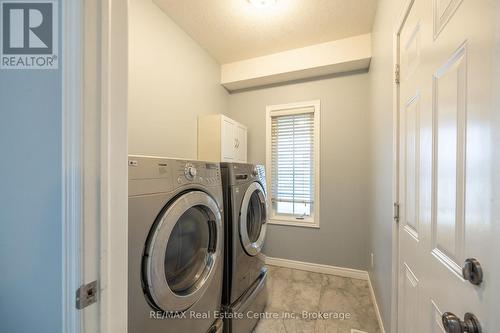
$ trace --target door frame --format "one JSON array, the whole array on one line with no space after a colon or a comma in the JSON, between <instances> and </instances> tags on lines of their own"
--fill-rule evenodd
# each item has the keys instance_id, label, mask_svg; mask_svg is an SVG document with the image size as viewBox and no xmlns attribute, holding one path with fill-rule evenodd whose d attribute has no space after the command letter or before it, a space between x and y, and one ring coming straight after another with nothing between
<instances>
[{"instance_id":1,"label":"door frame","mask_svg":"<svg viewBox=\"0 0 500 333\"><path fill-rule=\"evenodd\" d=\"M101 60L99 64L102 82L101 99L101 192L101 226L99 238L101 243L100 258L95 258L101 267L100 278L100 327L103 332L118 333L127 332L127 302L128 284L127 249L128 231L123 222L127 220L128 215L127 180L128 176L127 165L127 125L128 103L127 97L128 85L128 2L118 0L103 0L100 9L101 31L100 52ZM74 111L65 115L63 123L63 133L66 144L63 148L63 170L67 171L63 176L63 239L67 241L73 237L80 236L79 227L81 213L82 186L79 182L82 163L79 153L86 138L69 129L81 129L82 121L79 113ZM63 319L65 332L79 332L77 327L81 323L78 312L74 308L75 276L79 266L74 266L80 259L75 242L69 247L63 246ZM393 202L399 202L399 85L393 82ZM392 222L392 267L391 332L397 332L398 276L399 246L398 223ZM399 64L399 35L415 0L406 0L398 17L393 31L393 69ZM63 91L63 111L71 104L74 108L81 100L74 92L82 92L76 88L82 84L82 78L75 83L75 73L67 72L68 77L63 77L73 83ZM79 21L77 20L68 25L69 30L63 33L63 41L77 43L72 38L82 35L73 29L78 28ZM74 13L73 19L77 18L81 19L84 14L76 15L75 9L80 10L81 0L69 1L64 13L65 21L67 13ZM67 50L68 54L74 54L75 50ZM81 41L77 44L80 51Z\"/></svg>"},{"instance_id":2,"label":"door frame","mask_svg":"<svg viewBox=\"0 0 500 333\"><path fill-rule=\"evenodd\" d=\"M399 37L408 16L414 4L415 0L405 0L397 17L393 32L393 68L394 72L393 89L393 184L392 195L395 206L400 204L399 182L400 170L400 143L400 87L399 83L400 49ZM399 260L399 233L400 221L396 221L396 212L399 216L399 207L398 212L394 211L394 219L392 223L392 286L391 309L391 332L398 332L398 320L399 316L398 312Z\"/></svg>"},{"instance_id":3,"label":"door frame","mask_svg":"<svg viewBox=\"0 0 500 333\"><path fill-rule=\"evenodd\" d=\"M100 332L119 333L127 332L127 312L128 276L127 257L128 231L126 222L128 213L127 181L128 177L127 158L128 56L128 2L117 0L88 1L78 0L61 0L63 25L62 34L62 75L63 85L61 97L62 113L62 161L61 231L62 235L62 333L94 332L96 327ZM100 136L99 143L92 152L99 156L98 189L94 195L99 198L98 228L90 234L84 234L83 222L85 197L83 180L86 172L84 162L84 146L89 143L95 143L85 131L85 101L89 101L99 116ZM91 313L76 309L76 291L81 285L91 281L83 281L84 262L98 267L98 310ZM86 76L100 78L96 92L89 92L84 89ZM92 238L93 251L88 251L83 247L88 242L83 237ZM93 49L92 59L87 58L85 51L89 44ZM85 22L96 23L92 31Z\"/></svg>"},{"instance_id":4,"label":"door frame","mask_svg":"<svg viewBox=\"0 0 500 333\"><path fill-rule=\"evenodd\" d=\"M101 94L100 98L101 124L100 154L101 164L100 181L101 185L100 192L101 207L100 218L100 258L94 258L99 262L100 270L100 322L101 332L118 333L127 333L128 284L128 226L123 222L128 220L128 140L127 136L128 98L128 1L114 0L102 0L100 10L101 29L100 36L101 40L96 41L100 47L100 61L98 71L101 76Z\"/></svg>"}]
</instances>

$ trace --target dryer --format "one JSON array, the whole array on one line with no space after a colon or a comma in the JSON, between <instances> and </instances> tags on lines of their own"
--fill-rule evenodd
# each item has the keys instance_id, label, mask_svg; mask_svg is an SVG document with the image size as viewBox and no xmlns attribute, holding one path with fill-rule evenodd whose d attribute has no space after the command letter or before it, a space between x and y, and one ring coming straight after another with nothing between
<instances>
[{"instance_id":1,"label":"dryer","mask_svg":"<svg viewBox=\"0 0 500 333\"><path fill-rule=\"evenodd\" d=\"M265 308L267 301L266 283L267 279L267 271L261 251L265 238L268 215L265 175L264 167L259 165L232 163L222 163L221 167L224 199L225 233L225 258L224 273L223 306L226 313L224 324L224 332L231 333L249 333L253 330Z\"/></svg>"},{"instance_id":2,"label":"dryer","mask_svg":"<svg viewBox=\"0 0 500 333\"><path fill-rule=\"evenodd\" d=\"M224 236L222 201L221 174L219 165L211 163L142 156L129 156L129 166L128 277L128 333L203 333L222 332L222 322L218 316L221 306Z\"/></svg>"}]
</instances>

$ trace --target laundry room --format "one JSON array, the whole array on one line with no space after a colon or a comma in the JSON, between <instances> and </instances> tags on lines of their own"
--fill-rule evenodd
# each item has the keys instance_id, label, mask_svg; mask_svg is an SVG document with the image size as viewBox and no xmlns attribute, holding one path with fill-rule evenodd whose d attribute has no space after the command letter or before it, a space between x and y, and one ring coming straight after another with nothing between
<instances>
[{"instance_id":1,"label":"laundry room","mask_svg":"<svg viewBox=\"0 0 500 333\"><path fill-rule=\"evenodd\" d=\"M375 9L375 1L362 1L350 7L352 18L359 16L362 22L355 26L342 26L343 32L335 32L336 25L331 30L338 41L314 44L305 40L283 41L284 46L274 45L270 38L291 38L291 32L281 28L298 18L302 28L314 31L312 17L295 17L304 9L319 11L322 6L310 6L289 1L280 1L269 8L254 7L251 1L229 2L213 6L203 2L151 1L130 1L129 18L129 83L128 150L134 163L144 163L137 155L163 157L185 160L188 167L196 166L196 160L234 164L231 168L221 164L222 174L232 185L239 181L235 177L252 176L252 168L244 165L261 166L264 177L259 188L279 177L282 183L268 184L265 191L281 196L272 201L260 194L247 201L233 203L224 210L254 203L256 211L244 214L263 215L265 231L250 226L248 233L255 232L254 253L268 269L265 284L267 296L247 296L248 307L237 310L246 316L249 311L280 317L257 320L224 320L224 331L237 333L274 331L309 332L322 325L324 331L356 329L367 332L379 332L379 321L365 273L368 267L368 213L369 195L370 134L369 129L369 93L370 35ZM242 270L225 279L234 281L223 286L223 306L232 308L259 279L259 262L229 263L228 270ZM325 57L320 68L299 68L308 65L308 60L282 68L283 74L270 74L280 70L278 62L288 59L292 61L306 53L316 53ZM226 235L227 257L239 239L227 234L240 227L238 219L225 211ZM129 314L130 329L137 332L146 325L136 316L147 316L147 312ZM312 319L315 313L330 313L334 311L352 316L348 319ZM224 23L231 29L243 29L240 36L228 32L224 38ZM134 212L129 198L129 223L137 223ZM268 137L281 124L282 139ZM342 300L333 298L333 293L342 291L348 294ZM327 57L333 50L344 50L345 54ZM290 145L290 129L299 146ZM298 313L297 319L284 319L283 315ZM331 11L341 5L322 3ZM237 77L221 84L224 75ZM306 45L289 50L286 44ZM294 158L287 152L291 149L301 156ZM234 286L240 279L249 279L241 286ZM238 75L256 76L251 79L239 79ZM217 22L217 15L230 15ZM129 225L129 240L135 236ZM137 282L129 274L129 285ZM206 172L197 168L198 178ZM137 167L133 166L129 168L129 176ZM258 244L260 231L263 244ZM291 193L289 184L297 188ZM326 23L327 15L319 16ZM259 48L244 45L264 45Z\"/></svg>"},{"instance_id":2,"label":"laundry room","mask_svg":"<svg viewBox=\"0 0 500 333\"><path fill-rule=\"evenodd\" d=\"M0 146L4 159L0 169L0 333L461 333L494 333L500 326L500 263L494 254L500 253L500 69L500 0L0 0Z\"/></svg>"}]
</instances>

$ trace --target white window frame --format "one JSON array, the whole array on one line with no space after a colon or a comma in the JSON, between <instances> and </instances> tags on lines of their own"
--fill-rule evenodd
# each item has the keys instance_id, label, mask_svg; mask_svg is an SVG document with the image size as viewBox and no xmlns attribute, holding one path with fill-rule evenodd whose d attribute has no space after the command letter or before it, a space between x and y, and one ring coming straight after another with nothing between
<instances>
[{"instance_id":1,"label":"white window frame","mask_svg":"<svg viewBox=\"0 0 500 333\"><path fill-rule=\"evenodd\" d=\"M320 228L320 136L320 100L312 100L301 102L277 105L270 105L266 106L266 159L268 204L270 208L270 214L268 223L272 224L293 226L315 228ZM288 115L303 113L304 108L313 108L314 118L314 201L313 210L311 216L303 220L299 220L290 216L276 215L272 205L272 138L271 129L273 116Z\"/></svg>"}]
</instances>

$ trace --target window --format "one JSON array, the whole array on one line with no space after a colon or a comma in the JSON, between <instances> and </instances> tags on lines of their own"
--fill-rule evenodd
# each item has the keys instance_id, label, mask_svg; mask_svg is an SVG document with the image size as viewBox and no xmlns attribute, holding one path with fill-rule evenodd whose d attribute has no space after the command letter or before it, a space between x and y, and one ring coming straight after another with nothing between
<instances>
[{"instance_id":1,"label":"window","mask_svg":"<svg viewBox=\"0 0 500 333\"><path fill-rule=\"evenodd\" d=\"M270 189L269 193L271 209L270 223L314 227L319 227L319 129L320 101L315 101L283 105L267 106L267 170Z\"/></svg>"}]
</instances>

